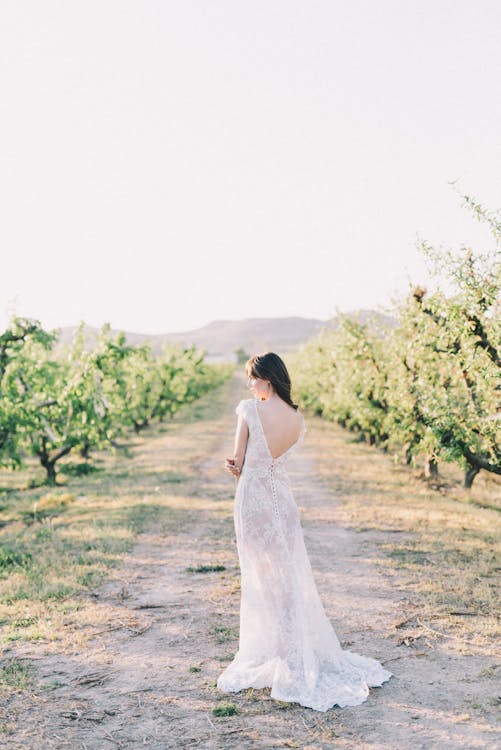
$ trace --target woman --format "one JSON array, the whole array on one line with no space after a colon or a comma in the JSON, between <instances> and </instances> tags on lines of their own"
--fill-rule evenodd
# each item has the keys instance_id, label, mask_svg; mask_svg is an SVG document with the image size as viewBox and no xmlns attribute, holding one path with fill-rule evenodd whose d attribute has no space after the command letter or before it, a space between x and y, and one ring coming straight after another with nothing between
<instances>
[{"instance_id":1,"label":"woman","mask_svg":"<svg viewBox=\"0 0 501 750\"><path fill-rule=\"evenodd\" d=\"M291 398L291 382L286 366L277 354L269 352L249 358L246 364L247 384L254 398L241 400L236 409L239 418L235 437L234 456L226 461L226 470L238 477L235 499L234 519L241 574L241 595L239 648L233 660L218 678L217 685L223 692L237 692L243 689L271 687L271 697L324 711L334 705L351 706L360 704L367 698L369 686L379 686L393 675L374 659L343 650L320 600L304 543L298 510L292 492L285 464L288 457L302 442L306 429L303 417Z\"/></svg>"}]
</instances>

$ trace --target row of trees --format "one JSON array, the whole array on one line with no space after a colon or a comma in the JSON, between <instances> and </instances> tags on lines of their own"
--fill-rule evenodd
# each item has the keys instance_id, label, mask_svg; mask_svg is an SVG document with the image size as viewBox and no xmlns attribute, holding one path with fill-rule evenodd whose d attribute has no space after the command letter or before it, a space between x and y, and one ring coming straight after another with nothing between
<instances>
[{"instance_id":1,"label":"row of trees","mask_svg":"<svg viewBox=\"0 0 501 750\"><path fill-rule=\"evenodd\" d=\"M403 457L409 465L424 457L426 473L435 474L439 460L458 462L465 470L464 485L469 488L480 470L501 474L501 273L499 247L501 228L497 213L488 213L474 200L465 196L465 203L489 228L495 239L496 249L488 254L476 254L464 247L457 253L436 250L425 243L420 244L433 272L446 283L447 293L439 288L430 294L422 287L415 287L397 307L397 326L378 331L370 324L343 317L339 327L309 342L291 362L299 401L308 409L359 433L361 438Z\"/></svg>"},{"instance_id":2,"label":"row of trees","mask_svg":"<svg viewBox=\"0 0 501 750\"><path fill-rule=\"evenodd\" d=\"M86 349L84 327L80 326L70 346L56 351L57 331L45 331L38 321L15 317L0 338L0 465L20 468L28 456L36 456L46 471L49 483L56 483L56 463L72 451L77 450L87 458L91 449L101 449L112 444L131 429L140 432L154 419L162 420L173 415L182 404L192 401L224 381L232 372L232 366L206 364L204 360L204 352L192 347L165 346L160 356L154 357L148 344L137 346L127 344L124 334L112 338L109 325L104 325L94 349Z\"/></svg>"}]
</instances>

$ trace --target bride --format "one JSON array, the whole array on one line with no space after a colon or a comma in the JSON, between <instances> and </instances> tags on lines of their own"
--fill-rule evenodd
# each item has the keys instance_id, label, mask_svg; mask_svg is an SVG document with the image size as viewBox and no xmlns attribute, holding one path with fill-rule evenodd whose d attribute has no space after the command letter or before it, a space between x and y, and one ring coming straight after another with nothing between
<instances>
[{"instance_id":1,"label":"bride","mask_svg":"<svg viewBox=\"0 0 501 750\"><path fill-rule=\"evenodd\" d=\"M287 458L302 442L306 429L303 417L291 399L291 381L283 360L272 351L249 358L246 364L247 386L254 397L240 401L236 409L238 417L233 457L226 460L225 469L238 477L235 497L234 520L241 575L241 594L239 648L233 660L217 679L217 687L227 694L245 689L271 687L271 697L284 702L295 702L318 711L325 711L333 706L355 706L366 700L370 686L379 686L393 675L375 660L343 649L325 612L315 584L286 467Z\"/></svg>"}]
</instances>

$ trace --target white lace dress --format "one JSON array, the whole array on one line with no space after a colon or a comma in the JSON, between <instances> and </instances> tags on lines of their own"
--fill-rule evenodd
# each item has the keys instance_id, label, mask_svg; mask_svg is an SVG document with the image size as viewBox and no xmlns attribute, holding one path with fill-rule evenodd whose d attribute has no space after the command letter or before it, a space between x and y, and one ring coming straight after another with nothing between
<instances>
[{"instance_id":1,"label":"white lace dress","mask_svg":"<svg viewBox=\"0 0 501 750\"><path fill-rule=\"evenodd\" d=\"M240 401L235 412L244 416L249 428L249 436L244 463L235 494L234 520L241 573L241 597L239 647L233 660L217 679L217 688L230 694L248 688L271 687L271 697L285 702L295 702L318 711L325 711L333 706L352 706L360 704L367 698L370 686L379 686L393 675L374 659L343 650L320 600L305 547L298 509L293 496L285 464L290 453L302 443L306 429L303 418L301 433L296 443L278 458L273 459L268 447L257 408L257 399L251 398Z\"/></svg>"}]
</instances>

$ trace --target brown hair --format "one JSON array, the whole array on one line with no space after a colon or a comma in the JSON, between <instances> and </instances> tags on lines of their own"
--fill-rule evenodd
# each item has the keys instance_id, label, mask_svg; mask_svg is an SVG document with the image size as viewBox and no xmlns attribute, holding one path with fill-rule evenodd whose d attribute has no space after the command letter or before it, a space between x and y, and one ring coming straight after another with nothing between
<instances>
[{"instance_id":1,"label":"brown hair","mask_svg":"<svg viewBox=\"0 0 501 750\"><path fill-rule=\"evenodd\" d=\"M297 411L298 405L294 403L291 398L291 380L285 364L281 358L276 354L272 352L265 352L265 353L254 355L246 362L245 368L246 372L249 377L255 377L270 381L271 384L280 398Z\"/></svg>"}]
</instances>

